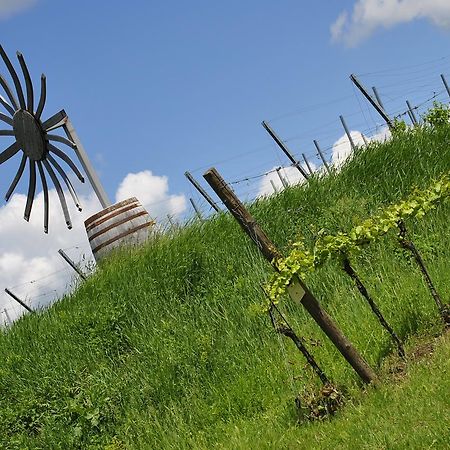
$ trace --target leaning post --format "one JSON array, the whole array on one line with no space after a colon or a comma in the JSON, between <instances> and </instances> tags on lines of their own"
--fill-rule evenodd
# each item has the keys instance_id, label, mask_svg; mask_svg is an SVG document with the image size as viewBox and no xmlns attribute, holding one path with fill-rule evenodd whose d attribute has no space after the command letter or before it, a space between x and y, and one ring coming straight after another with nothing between
<instances>
[{"instance_id":1,"label":"leaning post","mask_svg":"<svg viewBox=\"0 0 450 450\"><path fill-rule=\"evenodd\" d=\"M377 378L375 373L357 351L353 345L337 326L332 319L319 303L300 278L297 277L288 289L289 294L294 301L301 304L330 339L339 351L360 377L366 383L376 382ZM266 259L272 264L277 271L276 261L281 258L281 254L245 207L226 183L215 168L210 168L203 176L241 226L248 236L252 239Z\"/></svg>"}]
</instances>

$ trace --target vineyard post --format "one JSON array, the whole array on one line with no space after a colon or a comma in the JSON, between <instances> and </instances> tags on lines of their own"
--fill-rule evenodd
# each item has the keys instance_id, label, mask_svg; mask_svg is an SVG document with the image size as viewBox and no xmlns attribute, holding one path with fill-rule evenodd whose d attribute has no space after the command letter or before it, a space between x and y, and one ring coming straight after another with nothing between
<instances>
[{"instance_id":1,"label":"vineyard post","mask_svg":"<svg viewBox=\"0 0 450 450\"><path fill-rule=\"evenodd\" d=\"M385 111L385 109L380 97L377 90L375 86L372 86L372 89L376 99L380 107Z\"/></svg>"},{"instance_id":2,"label":"vineyard post","mask_svg":"<svg viewBox=\"0 0 450 450\"><path fill-rule=\"evenodd\" d=\"M321 306L318 301L308 289L300 278L296 277L293 284L288 289L291 299L303 305L311 316L333 343L347 361L354 369L364 382L368 383L375 382L377 378L375 373L366 362L359 354L353 345L337 326L329 315ZM273 266L276 271L276 261L282 256L252 216L219 174L215 168L210 168L203 176L247 234L254 242L264 256Z\"/></svg>"},{"instance_id":3,"label":"vineyard post","mask_svg":"<svg viewBox=\"0 0 450 450\"><path fill-rule=\"evenodd\" d=\"M11 317L10 317L8 312L6 308L5 307L3 311L5 315L7 320L6 320L8 325L11 325L12 323Z\"/></svg>"},{"instance_id":4,"label":"vineyard post","mask_svg":"<svg viewBox=\"0 0 450 450\"><path fill-rule=\"evenodd\" d=\"M278 191L272 179L270 179L270 182L274 191L274 193L278 193Z\"/></svg>"},{"instance_id":5,"label":"vineyard post","mask_svg":"<svg viewBox=\"0 0 450 450\"><path fill-rule=\"evenodd\" d=\"M287 188L289 186L287 182L281 174L280 169L281 171L281 167L278 167L276 170L277 173L284 188Z\"/></svg>"},{"instance_id":6,"label":"vineyard post","mask_svg":"<svg viewBox=\"0 0 450 450\"><path fill-rule=\"evenodd\" d=\"M5 288L5 292L17 302L24 308L30 312L34 312L28 305L13 293L9 290L10 289Z\"/></svg>"},{"instance_id":7,"label":"vineyard post","mask_svg":"<svg viewBox=\"0 0 450 450\"><path fill-rule=\"evenodd\" d=\"M316 141L318 140L313 140L314 143L320 157L328 173L331 174L331 171L329 166L322 152L318 142Z\"/></svg>"},{"instance_id":8,"label":"vineyard post","mask_svg":"<svg viewBox=\"0 0 450 450\"><path fill-rule=\"evenodd\" d=\"M365 146L369 145L368 144L368 142L366 136L365 137L364 133L361 132L361 136L364 142Z\"/></svg>"},{"instance_id":9,"label":"vineyard post","mask_svg":"<svg viewBox=\"0 0 450 450\"><path fill-rule=\"evenodd\" d=\"M305 154L303 153L302 152L302 156L309 171L311 175L313 175L313 171L307 159Z\"/></svg>"},{"instance_id":10,"label":"vineyard post","mask_svg":"<svg viewBox=\"0 0 450 450\"><path fill-rule=\"evenodd\" d=\"M200 211L192 198L189 198L190 202L198 218L198 219L202 221L203 219L202 215L201 215Z\"/></svg>"},{"instance_id":11,"label":"vineyard post","mask_svg":"<svg viewBox=\"0 0 450 450\"><path fill-rule=\"evenodd\" d=\"M418 125L418 122L416 117L414 113L414 111L409 101L407 100L406 99L407 108L408 106L408 111L410 115L413 125Z\"/></svg>"},{"instance_id":12,"label":"vineyard post","mask_svg":"<svg viewBox=\"0 0 450 450\"><path fill-rule=\"evenodd\" d=\"M346 134L349 140L352 151L356 150L355 149L355 145L348 128L344 119L342 115L340 115L340 120L342 124Z\"/></svg>"},{"instance_id":13,"label":"vineyard post","mask_svg":"<svg viewBox=\"0 0 450 450\"><path fill-rule=\"evenodd\" d=\"M297 160L296 160L282 140L278 137L271 127L264 121L262 121L262 125L266 130L272 138L286 155L295 167L298 169L305 179L309 179L309 176Z\"/></svg>"},{"instance_id":14,"label":"vineyard post","mask_svg":"<svg viewBox=\"0 0 450 450\"><path fill-rule=\"evenodd\" d=\"M440 75L440 76L447 92L450 98L450 90L446 80L443 74Z\"/></svg>"},{"instance_id":15,"label":"vineyard post","mask_svg":"<svg viewBox=\"0 0 450 450\"><path fill-rule=\"evenodd\" d=\"M79 267L73 262L65 252L61 249L59 249L58 252L61 256L72 268L85 282L86 278L86 277Z\"/></svg>"},{"instance_id":16,"label":"vineyard post","mask_svg":"<svg viewBox=\"0 0 450 450\"><path fill-rule=\"evenodd\" d=\"M372 97L367 91L354 74L350 74L350 78L355 85L381 116L391 130L394 128L392 121L384 110L379 104L377 100Z\"/></svg>"},{"instance_id":17,"label":"vineyard post","mask_svg":"<svg viewBox=\"0 0 450 450\"><path fill-rule=\"evenodd\" d=\"M216 203L215 203L209 195L200 185L188 171L185 171L185 176L191 183L200 193L206 200L216 212L219 212L220 210Z\"/></svg>"}]
</instances>

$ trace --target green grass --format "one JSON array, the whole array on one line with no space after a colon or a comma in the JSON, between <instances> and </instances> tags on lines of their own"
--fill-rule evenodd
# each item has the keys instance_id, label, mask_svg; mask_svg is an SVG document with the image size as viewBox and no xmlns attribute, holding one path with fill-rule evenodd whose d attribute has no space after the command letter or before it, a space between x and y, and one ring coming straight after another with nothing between
<instances>
[{"instance_id":1,"label":"green grass","mask_svg":"<svg viewBox=\"0 0 450 450\"><path fill-rule=\"evenodd\" d=\"M288 320L305 341L328 376L345 393L346 405L334 418L323 423L299 422L294 400L297 395L319 389L320 384L292 343L275 334L267 317L258 312L263 298L261 285L273 271L229 214L221 214L205 223L194 223L178 231L175 236L161 236L137 251L124 251L107 260L76 292L45 311L24 317L0 337L0 448L11 449L129 448L133 449L234 448L443 448L449 438L447 394L450 387L448 372L449 341L440 340L433 358L409 364L410 374L398 384L383 376L394 349L388 337L339 265L331 262L305 281L382 380L380 389L365 391L358 378L304 310L286 300L281 304ZM307 186L291 188L274 197L256 202L249 209L281 250L287 252L290 243L300 236L310 242L322 227L331 232L347 229L382 206L406 196L414 186L425 187L434 179L450 170L449 128L438 131L418 130L358 152L338 175L312 180ZM416 342L439 334L442 328L436 307L416 267L390 235L367 249L353 264L391 325L406 342L410 354ZM408 224L440 294L449 303L450 207L448 202L419 221Z\"/></svg>"}]
</instances>

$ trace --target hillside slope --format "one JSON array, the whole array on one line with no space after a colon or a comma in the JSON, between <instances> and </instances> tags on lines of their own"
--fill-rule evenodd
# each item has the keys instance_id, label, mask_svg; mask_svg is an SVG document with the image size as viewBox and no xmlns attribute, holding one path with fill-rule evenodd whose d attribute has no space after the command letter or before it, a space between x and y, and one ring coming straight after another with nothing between
<instances>
[{"instance_id":1,"label":"hillside slope","mask_svg":"<svg viewBox=\"0 0 450 450\"><path fill-rule=\"evenodd\" d=\"M405 389L384 387L365 396L357 377L303 309L286 301L281 305L292 326L305 341L330 379L344 391L348 404L334 419L325 424L299 424L294 399L300 393L317 389L320 385L291 342L276 335L267 316L259 312L263 297L261 285L273 271L228 214L220 214L203 224L193 223L173 236L161 236L137 251L125 251L106 261L75 293L46 310L23 318L0 336L0 449L131 448L313 448L311 442L316 439L317 448L332 448L335 441L324 437L333 433L344 442L352 442L354 433L367 448L396 448L387 437L384 443L372 426L384 407L389 408L393 415L383 413L390 434L401 415L415 416L416 402L423 404L423 422L408 421L411 447L422 441L437 448L450 437L444 416L449 407L439 398L449 391L448 362L448 341L440 339L434 360L428 365L415 367ZM358 151L338 175L313 180L306 186L294 187L251 206L252 213L280 249L287 252L290 242L300 236L310 242L322 227L331 232L347 229L379 208L406 196L414 186L425 187L434 179L450 171L450 141L449 126L438 130L422 129L398 135L389 142ZM412 347L418 339L425 340L441 333L442 327L436 307L418 271L391 235L366 249L354 264L395 331ZM331 262L305 281L364 357L382 375L394 347L351 282L336 263ZM450 281L448 274L450 255L450 206L448 202L421 220L408 225L444 300L450 301ZM414 401L410 398L417 390L421 395ZM437 422L431 422L435 405ZM397 444L402 448L400 427Z\"/></svg>"}]
</instances>

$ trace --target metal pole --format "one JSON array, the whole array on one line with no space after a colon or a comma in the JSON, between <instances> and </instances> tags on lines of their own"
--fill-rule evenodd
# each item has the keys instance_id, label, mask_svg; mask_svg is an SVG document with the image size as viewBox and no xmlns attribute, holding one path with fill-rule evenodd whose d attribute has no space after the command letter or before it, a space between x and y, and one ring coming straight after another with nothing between
<instances>
[{"instance_id":1,"label":"metal pole","mask_svg":"<svg viewBox=\"0 0 450 450\"><path fill-rule=\"evenodd\" d=\"M407 99L406 102L410 115L411 119L412 119L413 125L418 125L418 122L416 116L415 117L414 111L409 101Z\"/></svg>"},{"instance_id":2,"label":"metal pole","mask_svg":"<svg viewBox=\"0 0 450 450\"><path fill-rule=\"evenodd\" d=\"M302 156L311 175L313 175L313 170L312 170L310 165L304 153L302 153Z\"/></svg>"},{"instance_id":3,"label":"metal pole","mask_svg":"<svg viewBox=\"0 0 450 450\"><path fill-rule=\"evenodd\" d=\"M86 280L86 277L81 270L68 256L62 249L59 249L58 252L62 257L73 269L83 280Z\"/></svg>"},{"instance_id":4,"label":"metal pole","mask_svg":"<svg viewBox=\"0 0 450 450\"><path fill-rule=\"evenodd\" d=\"M203 220L202 216L200 212L200 211L192 198L189 198L191 204L196 214L199 219L199 220Z\"/></svg>"},{"instance_id":5,"label":"metal pole","mask_svg":"<svg viewBox=\"0 0 450 450\"><path fill-rule=\"evenodd\" d=\"M9 290L10 289L5 288L5 292L17 302L24 308L30 312L34 312L29 306L14 294Z\"/></svg>"},{"instance_id":6,"label":"metal pole","mask_svg":"<svg viewBox=\"0 0 450 450\"><path fill-rule=\"evenodd\" d=\"M374 93L376 99L380 107L385 111L385 109L380 97L377 90L375 86L373 86L372 89Z\"/></svg>"},{"instance_id":7,"label":"metal pole","mask_svg":"<svg viewBox=\"0 0 450 450\"><path fill-rule=\"evenodd\" d=\"M331 174L331 171L329 166L325 158L317 141L315 140L313 140L314 143L320 157L328 173Z\"/></svg>"},{"instance_id":8,"label":"metal pole","mask_svg":"<svg viewBox=\"0 0 450 450\"><path fill-rule=\"evenodd\" d=\"M337 326L332 319L298 276L291 285L289 291L291 298L303 306L333 343L347 361L354 369L365 383L375 382L377 378L375 373L359 354L353 345ZM277 270L276 263L282 256L249 212L216 170L217 169L211 168L203 176L238 222L244 231L254 242L267 260L273 264L275 270Z\"/></svg>"},{"instance_id":9,"label":"metal pole","mask_svg":"<svg viewBox=\"0 0 450 450\"><path fill-rule=\"evenodd\" d=\"M368 142L366 136L362 133L361 132L361 136L364 142L365 146L369 145L368 144Z\"/></svg>"},{"instance_id":10,"label":"metal pole","mask_svg":"<svg viewBox=\"0 0 450 450\"><path fill-rule=\"evenodd\" d=\"M7 324L10 325L12 324L12 321L6 308L5 307L3 311L5 315L7 320Z\"/></svg>"},{"instance_id":11,"label":"metal pole","mask_svg":"<svg viewBox=\"0 0 450 450\"><path fill-rule=\"evenodd\" d=\"M450 90L446 80L443 74L440 75L440 76L444 85L449 96L450 98Z\"/></svg>"},{"instance_id":12,"label":"metal pole","mask_svg":"<svg viewBox=\"0 0 450 450\"><path fill-rule=\"evenodd\" d=\"M193 177L190 173L190 172L186 171L184 175L191 183L200 193L202 195L215 211L219 212L220 210L216 203L215 203L209 195L200 185Z\"/></svg>"},{"instance_id":13,"label":"metal pole","mask_svg":"<svg viewBox=\"0 0 450 450\"><path fill-rule=\"evenodd\" d=\"M281 168L282 167L278 167L276 170L277 173L284 188L287 188L289 186L287 182L281 174L280 172Z\"/></svg>"},{"instance_id":14,"label":"metal pole","mask_svg":"<svg viewBox=\"0 0 450 450\"><path fill-rule=\"evenodd\" d=\"M306 172L302 167L300 163L296 160L287 147L268 124L264 121L263 120L262 125L277 144L280 148L286 155L295 167L298 169L305 179L309 179L309 175Z\"/></svg>"},{"instance_id":15,"label":"metal pole","mask_svg":"<svg viewBox=\"0 0 450 450\"><path fill-rule=\"evenodd\" d=\"M63 128L67 136L76 146L75 152L82 165L85 172L103 208L106 208L112 205L112 203L103 187L97 174L76 132L72 123L63 109L65 116L63 124Z\"/></svg>"},{"instance_id":16,"label":"metal pole","mask_svg":"<svg viewBox=\"0 0 450 450\"><path fill-rule=\"evenodd\" d=\"M278 193L278 191L272 179L271 178L270 182L274 191L274 193Z\"/></svg>"},{"instance_id":17,"label":"metal pole","mask_svg":"<svg viewBox=\"0 0 450 450\"><path fill-rule=\"evenodd\" d=\"M343 126L346 134L349 140L352 151L356 150L355 149L355 145L348 128L344 119L342 115L339 115L340 119Z\"/></svg>"},{"instance_id":18,"label":"metal pole","mask_svg":"<svg viewBox=\"0 0 450 450\"><path fill-rule=\"evenodd\" d=\"M372 98L372 97L362 85L354 74L350 74L350 78L355 85L372 105L380 115L386 123L390 129L393 129L393 124L391 120L387 114L384 110L378 103L375 99Z\"/></svg>"}]
</instances>

